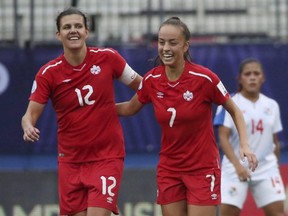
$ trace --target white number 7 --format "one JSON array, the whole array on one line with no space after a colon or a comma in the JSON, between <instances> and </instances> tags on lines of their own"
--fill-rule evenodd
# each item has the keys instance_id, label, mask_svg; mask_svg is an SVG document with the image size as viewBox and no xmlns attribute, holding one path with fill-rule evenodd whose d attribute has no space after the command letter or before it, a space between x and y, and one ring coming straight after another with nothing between
<instances>
[{"instance_id":1,"label":"white number 7","mask_svg":"<svg viewBox=\"0 0 288 216\"><path fill-rule=\"evenodd\" d=\"M172 113L169 123L169 126L172 127L176 116L176 109L175 108L171 108L171 107L167 109L167 111Z\"/></svg>"},{"instance_id":2,"label":"white number 7","mask_svg":"<svg viewBox=\"0 0 288 216\"><path fill-rule=\"evenodd\" d=\"M215 176L213 175L206 175L206 178L211 178L210 189L211 193L214 189L215 183Z\"/></svg>"}]
</instances>

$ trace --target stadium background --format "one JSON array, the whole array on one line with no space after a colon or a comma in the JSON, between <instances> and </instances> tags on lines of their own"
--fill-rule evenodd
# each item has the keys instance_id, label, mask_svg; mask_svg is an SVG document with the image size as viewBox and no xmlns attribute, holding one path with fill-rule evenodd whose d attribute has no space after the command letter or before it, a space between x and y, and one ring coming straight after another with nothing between
<instances>
[{"instance_id":1,"label":"stadium background","mask_svg":"<svg viewBox=\"0 0 288 216\"><path fill-rule=\"evenodd\" d=\"M1 121L0 140L0 216L57 216L57 162L56 121L54 113L49 103L38 124L41 131L41 140L34 144L26 144L22 140L21 118L26 108L34 76L41 65L61 54L62 48L55 38L55 18L60 11L72 5L84 10L89 17L91 33L88 45L111 47L117 49L134 69L143 75L153 66L150 61L156 54L157 31L161 22L170 16L178 16L186 22L191 32L191 51L194 61L208 67L218 74L229 92L235 91L238 66L243 58L254 57L263 62L266 73L266 81L263 92L279 101L284 130L280 135L282 154L280 164L282 173L287 186L288 178L288 145L288 92L287 88L288 72L288 0L152 0L51 0L0 0L0 117ZM154 117L152 108L149 104L136 116L121 119L125 136L127 156L123 182L119 203L122 215L129 216L161 216L160 209L155 203L156 192L155 177L155 169L158 157L160 138L160 131ZM116 102L129 99L134 93L115 81ZM249 198L242 216L261 216L263 212L254 210L253 203Z\"/></svg>"}]
</instances>

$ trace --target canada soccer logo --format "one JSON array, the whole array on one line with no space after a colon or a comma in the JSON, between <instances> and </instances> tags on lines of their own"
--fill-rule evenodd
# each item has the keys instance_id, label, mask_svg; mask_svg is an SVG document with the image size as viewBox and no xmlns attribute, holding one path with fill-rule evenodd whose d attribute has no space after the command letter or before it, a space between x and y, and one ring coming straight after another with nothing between
<instances>
[{"instance_id":1,"label":"canada soccer logo","mask_svg":"<svg viewBox=\"0 0 288 216\"><path fill-rule=\"evenodd\" d=\"M184 100L189 101L191 101L193 98L193 93L187 90L187 91L183 93L183 96Z\"/></svg>"},{"instance_id":2,"label":"canada soccer logo","mask_svg":"<svg viewBox=\"0 0 288 216\"><path fill-rule=\"evenodd\" d=\"M101 68L98 66L94 65L90 68L90 72L95 75L99 74L101 72Z\"/></svg>"}]
</instances>

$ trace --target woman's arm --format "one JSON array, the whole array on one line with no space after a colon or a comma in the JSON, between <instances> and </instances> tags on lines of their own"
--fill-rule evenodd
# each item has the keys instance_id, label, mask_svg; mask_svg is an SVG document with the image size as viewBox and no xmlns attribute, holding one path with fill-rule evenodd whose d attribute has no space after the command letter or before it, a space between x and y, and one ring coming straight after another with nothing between
<instances>
[{"instance_id":1,"label":"woman's arm","mask_svg":"<svg viewBox=\"0 0 288 216\"><path fill-rule=\"evenodd\" d=\"M130 101L123 102L119 103L116 103L117 114L120 116L130 116L136 114L144 105L138 100L138 96L136 93L130 100Z\"/></svg>"},{"instance_id":2,"label":"woman's arm","mask_svg":"<svg viewBox=\"0 0 288 216\"><path fill-rule=\"evenodd\" d=\"M258 161L255 154L250 150L248 143L248 137L245 123L244 118L242 113L238 107L233 101L230 97L225 103L223 106L229 113L231 116L237 129L238 135L239 133L240 153L240 157L244 162L245 157L247 157L249 164L250 170L254 171L258 165Z\"/></svg>"},{"instance_id":3,"label":"woman's arm","mask_svg":"<svg viewBox=\"0 0 288 216\"><path fill-rule=\"evenodd\" d=\"M40 133L39 129L35 127L36 124L45 107L45 104L41 104L33 101L30 101L27 108L26 112L22 118L21 124L24 133L23 136L24 141L27 141L34 142L40 139Z\"/></svg>"},{"instance_id":4,"label":"woman's arm","mask_svg":"<svg viewBox=\"0 0 288 216\"><path fill-rule=\"evenodd\" d=\"M232 146L230 142L229 143L230 132L230 128L223 126L219 126L218 129L219 138L220 146L223 152L235 168L240 181L246 181L251 178L250 174L249 170L248 170L243 166L242 165L239 160L235 154Z\"/></svg>"},{"instance_id":5,"label":"woman's arm","mask_svg":"<svg viewBox=\"0 0 288 216\"><path fill-rule=\"evenodd\" d=\"M142 75L141 77L138 73L136 76L136 78L127 86L129 87L135 91L137 91L139 85L142 80Z\"/></svg>"}]
</instances>

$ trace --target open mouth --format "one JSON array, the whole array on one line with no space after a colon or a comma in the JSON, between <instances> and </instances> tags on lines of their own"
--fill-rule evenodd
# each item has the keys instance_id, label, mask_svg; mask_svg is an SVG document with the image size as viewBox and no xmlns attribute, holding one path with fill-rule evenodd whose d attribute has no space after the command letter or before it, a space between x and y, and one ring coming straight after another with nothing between
<instances>
[{"instance_id":1,"label":"open mouth","mask_svg":"<svg viewBox=\"0 0 288 216\"><path fill-rule=\"evenodd\" d=\"M163 54L163 60L169 60L173 58L173 55L171 54Z\"/></svg>"},{"instance_id":2,"label":"open mouth","mask_svg":"<svg viewBox=\"0 0 288 216\"><path fill-rule=\"evenodd\" d=\"M79 40L81 38L78 36L72 36L68 38L68 39L72 41Z\"/></svg>"}]
</instances>

